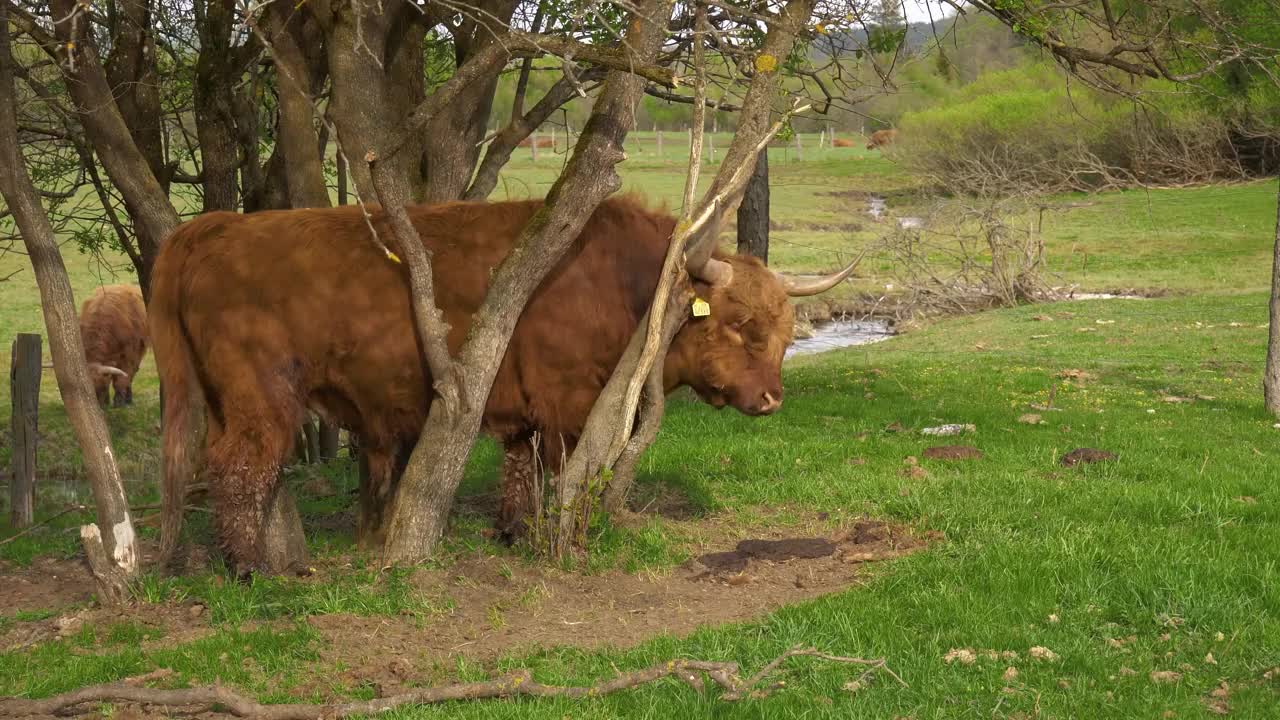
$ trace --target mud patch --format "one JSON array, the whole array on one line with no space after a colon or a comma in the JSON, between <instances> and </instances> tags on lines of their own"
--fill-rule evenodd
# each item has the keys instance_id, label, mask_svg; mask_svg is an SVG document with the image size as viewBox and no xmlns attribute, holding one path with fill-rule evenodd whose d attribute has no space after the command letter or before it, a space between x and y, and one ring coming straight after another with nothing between
<instances>
[{"instance_id":1,"label":"mud patch","mask_svg":"<svg viewBox=\"0 0 1280 720\"><path fill-rule=\"evenodd\" d=\"M975 447L960 445L951 445L949 446L938 446L926 448L922 453L923 457L928 459L952 461L959 460L974 460L983 458L983 453Z\"/></svg>"},{"instance_id":2,"label":"mud patch","mask_svg":"<svg viewBox=\"0 0 1280 720\"><path fill-rule=\"evenodd\" d=\"M812 559L829 556L835 552L836 545L822 538L790 538L779 540L745 540L740 542L734 551L704 554L697 560L712 571L725 571L740 572L745 570L751 558L773 562L781 562L794 559Z\"/></svg>"},{"instance_id":3,"label":"mud patch","mask_svg":"<svg viewBox=\"0 0 1280 720\"><path fill-rule=\"evenodd\" d=\"M333 681L342 686L373 685L379 693L394 692L403 678L414 677L418 682L449 677L459 659L490 666L503 657L567 646L586 650L608 647L624 649L660 636L684 637L700 627L752 620L783 606L843 590L858 583L866 563L894 558L922 549L933 537L884 523L864 521L825 537L760 537L761 531L728 546L735 549L706 552L665 574L612 571L594 575L564 572L544 564L523 564L510 557L468 555L446 570L419 570L412 581L439 611L419 617L365 617L343 614L312 616L307 621L325 640L315 675L331 675L337 665L345 669L330 681L318 681L294 689L294 695L329 694Z\"/></svg>"},{"instance_id":4,"label":"mud patch","mask_svg":"<svg viewBox=\"0 0 1280 720\"><path fill-rule=\"evenodd\" d=\"M1082 464L1090 464L1112 460L1116 458L1115 454L1108 451L1091 448L1079 448L1066 453L1060 460L1061 466L1070 467Z\"/></svg>"}]
</instances>

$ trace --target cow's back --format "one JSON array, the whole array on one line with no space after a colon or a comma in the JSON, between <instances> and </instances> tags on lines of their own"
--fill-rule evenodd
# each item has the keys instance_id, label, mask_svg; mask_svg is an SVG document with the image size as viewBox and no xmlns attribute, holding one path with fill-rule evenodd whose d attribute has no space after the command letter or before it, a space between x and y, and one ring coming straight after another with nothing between
<instances>
[{"instance_id":1,"label":"cow's back","mask_svg":"<svg viewBox=\"0 0 1280 720\"><path fill-rule=\"evenodd\" d=\"M189 223L170 240L183 247L164 250L182 258L165 264L167 271L181 273L181 318L214 411L219 413L219 384L285 381L307 397L300 399L377 442L416 437L428 409L430 382L413 321L406 267L387 256L372 238L359 207L250 213L209 213ZM566 257L533 296L514 334L487 408L487 424L500 433L531 424L558 430L586 419L573 417L585 400L587 409L612 370L652 293L673 220L647 212L623 198L603 204ZM437 300L450 326L449 345L456 354L486 293L491 275L541 201L500 203L456 203L410 208L411 218L432 253ZM374 224L382 242L400 254L376 208Z\"/></svg>"},{"instance_id":2,"label":"cow's back","mask_svg":"<svg viewBox=\"0 0 1280 720\"><path fill-rule=\"evenodd\" d=\"M82 304L79 320L80 330L87 360L118 368L131 375L138 370L147 345L147 323L146 312L140 289L131 285L111 285L97 288Z\"/></svg>"}]
</instances>

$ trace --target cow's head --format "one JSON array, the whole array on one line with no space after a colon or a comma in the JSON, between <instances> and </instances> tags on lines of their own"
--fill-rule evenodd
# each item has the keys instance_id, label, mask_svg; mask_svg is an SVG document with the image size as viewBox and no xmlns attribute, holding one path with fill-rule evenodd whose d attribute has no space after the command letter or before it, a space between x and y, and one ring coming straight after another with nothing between
<instances>
[{"instance_id":1,"label":"cow's head","mask_svg":"<svg viewBox=\"0 0 1280 720\"><path fill-rule=\"evenodd\" d=\"M701 263L690 257L689 270L693 278L696 297L690 318L672 341L664 369L667 389L688 384L702 400L720 409L728 405L749 416L769 415L781 407L783 398L781 367L785 351L794 339L794 311L788 297L813 295L828 290L852 274L857 261L833 275L801 283L774 273L756 258L744 255L710 257ZM708 308L698 306L699 300L707 302Z\"/></svg>"},{"instance_id":2,"label":"cow's head","mask_svg":"<svg viewBox=\"0 0 1280 720\"><path fill-rule=\"evenodd\" d=\"M127 377L127 373L115 367L91 361L88 365L89 375L94 387L95 393L100 405L106 406L109 402L111 388L115 377Z\"/></svg>"}]
</instances>

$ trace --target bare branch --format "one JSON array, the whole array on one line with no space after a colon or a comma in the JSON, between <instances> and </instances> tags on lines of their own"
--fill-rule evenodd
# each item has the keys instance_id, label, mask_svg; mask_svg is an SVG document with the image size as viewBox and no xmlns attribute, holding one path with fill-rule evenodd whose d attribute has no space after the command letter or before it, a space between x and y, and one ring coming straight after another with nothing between
<instances>
[{"instance_id":1,"label":"bare branch","mask_svg":"<svg viewBox=\"0 0 1280 720\"><path fill-rule=\"evenodd\" d=\"M415 689L407 692L371 700L329 704L262 704L223 685L176 689L141 687L120 682L92 686L40 700L12 699L0 701L0 713L7 717L44 716L62 713L88 703L124 702L139 703L159 708L174 708L186 706L221 706L232 715L267 720L310 720L317 717L338 719L358 715L374 715L402 707L437 704L456 701L518 697L595 698L639 687L667 678L676 678L700 693L704 691L703 675L722 690L721 700L736 701L750 696L760 683L786 660L795 657L812 657L836 663L863 665L884 671L905 687L906 683L888 668L884 658L870 659L839 656L796 647L776 658L745 682L739 676L737 663L675 659L645 669L618 674L615 678L587 686L545 685L534 680L529 670L520 669L494 680Z\"/></svg>"}]
</instances>

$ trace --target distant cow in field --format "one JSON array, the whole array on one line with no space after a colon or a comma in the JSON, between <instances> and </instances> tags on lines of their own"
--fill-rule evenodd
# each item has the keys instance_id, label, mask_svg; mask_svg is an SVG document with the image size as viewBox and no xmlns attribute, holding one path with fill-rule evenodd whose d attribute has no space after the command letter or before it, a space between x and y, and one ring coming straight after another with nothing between
<instances>
[{"instance_id":1,"label":"distant cow in field","mask_svg":"<svg viewBox=\"0 0 1280 720\"><path fill-rule=\"evenodd\" d=\"M836 138L832 141L833 147L854 147L855 144L854 141L844 138Z\"/></svg>"},{"instance_id":2,"label":"distant cow in field","mask_svg":"<svg viewBox=\"0 0 1280 720\"><path fill-rule=\"evenodd\" d=\"M873 132L866 147L869 150L883 147L896 142L897 129L886 129Z\"/></svg>"},{"instance_id":3,"label":"distant cow in field","mask_svg":"<svg viewBox=\"0 0 1280 720\"><path fill-rule=\"evenodd\" d=\"M209 212L182 225L164 242L154 267L150 317L154 349L164 388L164 548L171 552L181 526L183 473L201 460L183 453L200 413L209 427L203 454L219 540L239 574L266 570L258 536L301 419L308 409L352 431L368 461L368 479L361 484L358 535L362 546L380 543L385 511L394 495L396 455L414 444L433 402L432 383L414 325L407 269L387 258L370 236L359 206L252 213ZM486 404L482 428L505 445L499 528L508 538L523 532L539 467L555 468L571 453L591 409L652 300L676 218L623 196L602 202L558 266L543 281L518 320ZM674 339L663 364L666 390L689 385L704 402L755 416L772 414L782 406L781 363L793 337L794 311L787 297L822 293L853 273L852 265L821 279L799 282L777 275L752 256L718 254L688 266L696 293L710 304L710 314L691 317ZM407 212L426 246L432 250L436 298L450 329L446 341L456 354L489 288L493 268L502 262L543 200L412 205ZM394 238L380 209L373 208L373 223L383 241ZM530 445L534 432L541 435L540 459Z\"/></svg>"},{"instance_id":4,"label":"distant cow in field","mask_svg":"<svg viewBox=\"0 0 1280 720\"><path fill-rule=\"evenodd\" d=\"M132 381L140 366L148 346L148 327L147 314L140 288L133 285L113 285L100 287L82 304L79 321L86 360L99 404L108 405L110 389L114 386L114 406L118 407L132 404Z\"/></svg>"},{"instance_id":5,"label":"distant cow in field","mask_svg":"<svg viewBox=\"0 0 1280 720\"><path fill-rule=\"evenodd\" d=\"M554 148L554 138L548 137L541 137L536 139L536 148ZM525 148L529 147L534 144L534 139L530 137L526 137L518 143L518 147Z\"/></svg>"}]
</instances>

